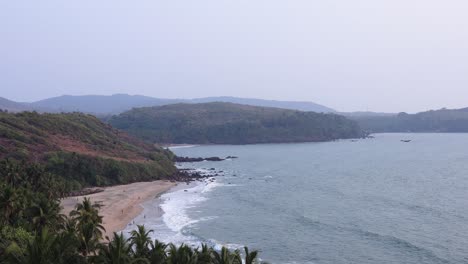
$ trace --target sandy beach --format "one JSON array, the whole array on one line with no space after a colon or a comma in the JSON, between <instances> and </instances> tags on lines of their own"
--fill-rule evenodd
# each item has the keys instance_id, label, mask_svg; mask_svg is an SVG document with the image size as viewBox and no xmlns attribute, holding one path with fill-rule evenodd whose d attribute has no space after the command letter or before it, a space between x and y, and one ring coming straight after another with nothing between
<instances>
[{"instance_id":1,"label":"sandy beach","mask_svg":"<svg viewBox=\"0 0 468 264\"><path fill-rule=\"evenodd\" d=\"M103 192L93 194L84 196L74 197L69 197L62 200L61 204L63 208L61 212L67 215L69 212L74 209L75 205L83 200L84 197L88 197L94 202L102 204L102 208L100 209L100 213L103 217L103 224L106 230L106 235L111 236L113 232L117 232L122 230L137 216L142 212L143 208L141 204L160 195L176 185L176 183L165 181L154 181L152 182L142 182L125 185L106 187Z\"/></svg>"}]
</instances>

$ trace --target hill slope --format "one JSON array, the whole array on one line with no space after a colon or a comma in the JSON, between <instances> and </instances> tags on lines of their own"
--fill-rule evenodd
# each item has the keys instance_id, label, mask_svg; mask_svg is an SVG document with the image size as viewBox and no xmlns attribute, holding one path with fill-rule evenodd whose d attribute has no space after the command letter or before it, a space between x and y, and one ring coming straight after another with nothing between
<instances>
[{"instance_id":1,"label":"hill slope","mask_svg":"<svg viewBox=\"0 0 468 264\"><path fill-rule=\"evenodd\" d=\"M332 113L336 112L335 110L325 106L311 102L301 101L287 101L269 100L248 98L226 97L209 97L205 98L193 99L187 103L200 103L221 102L225 102L239 104L255 106L270 107L288 109L292 110L307 111L315 112L320 113Z\"/></svg>"},{"instance_id":2,"label":"hill slope","mask_svg":"<svg viewBox=\"0 0 468 264\"><path fill-rule=\"evenodd\" d=\"M47 112L75 112L73 111L103 115L106 114L118 114L133 108L144 107L158 106L179 103L195 103L218 102L227 102L258 106L274 107L304 111L325 112L335 112L333 109L317 104L310 102L277 101L269 100L229 97L214 97L194 99L162 99L138 95L117 94L109 96L94 95L78 96L67 95L50 98L27 104L19 103L28 110L35 110L40 111L47 108Z\"/></svg>"},{"instance_id":3,"label":"hill slope","mask_svg":"<svg viewBox=\"0 0 468 264\"><path fill-rule=\"evenodd\" d=\"M17 112L30 110L30 108L28 106L28 105L10 100L6 99L7 98L0 97L0 109L2 110L6 110L12 112Z\"/></svg>"},{"instance_id":4,"label":"hill slope","mask_svg":"<svg viewBox=\"0 0 468 264\"><path fill-rule=\"evenodd\" d=\"M91 95L77 96L65 95L46 99L31 103L30 106L37 108L48 108L58 112L78 112L100 114L117 114L131 109L135 107L155 106L176 103L180 101L175 99L161 99L138 95L116 94L109 96Z\"/></svg>"},{"instance_id":5,"label":"hill slope","mask_svg":"<svg viewBox=\"0 0 468 264\"><path fill-rule=\"evenodd\" d=\"M434 110L413 114L402 113L392 116L356 117L352 119L356 120L364 130L375 133L380 132L468 132L468 108L458 109L452 110L446 109Z\"/></svg>"},{"instance_id":6,"label":"hill slope","mask_svg":"<svg viewBox=\"0 0 468 264\"><path fill-rule=\"evenodd\" d=\"M171 161L172 153L137 140L103 123L95 117L88 115L76 113L64 114L40 114L33 112L25 112L16 114L0 112L0 158L10 158L25 161L36 161L44 164L49 171L68 179L71 185L69 189L75 189L89 185L97 186L127 183L137 181L158 179L169 176L176 171Z\"/></svg>"},{"instance_id":7,"label":"hill slope","mask_svg":"<svg viewBox=\"0 0 468 264\"><path fill-rule=\"evenodd\" d=\"M136 136L153 142L170 143L181 143L200 144L205 143L228 144L271 143L278 142L306 142L325 141L343 138L352 138L364 136L362 132L356 123L338 115L299 111L243 105L228 103L206 103L204 104L179 104L156 107L134 109L109 119L109 123L116 127Z\"/></svg>"}]
</instances>

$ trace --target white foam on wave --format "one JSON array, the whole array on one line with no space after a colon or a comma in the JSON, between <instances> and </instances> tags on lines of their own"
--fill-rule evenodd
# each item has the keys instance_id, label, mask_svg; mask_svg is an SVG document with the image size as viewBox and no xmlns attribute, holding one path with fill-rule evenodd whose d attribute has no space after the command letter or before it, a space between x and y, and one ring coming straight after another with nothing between
<instances>
[{"instance_id":1,"label":"white foam on wave","mask_svg":"<svg viewBox=\"0 0 468 264\"><path fill-rule=\"evenodd\" d=\"M200 221L200 219L191 219L187 214L187 210L206 200L207 198L201 194L208 192L220 184L216 182L201 182L192 187L187 188L164 194L162 197L164 201L161 206L164 212L162 219L172 231L181 232L183 228Z\"/></svg>"},{"instance_id":2,"label":"white foam on wave","mask_svg":"<svg viewBox=\"0 0 468 264\"><path fill-rule=\"evenodd\" d=\"M127 233L136 228L136 225L144 225L149 230L155 230L151 235L152 239L156 239L166 243L173 243L177 245L184 243L196 247L206 242L190 233L189 228L195 224L202 221L209 221L215 219L215 216L206 216L196 219L191 218L188 214L188 210L195 207L201 203L207 200L206 194L222 184L215 181L193 182L190 185L180 184L170 192L164 194L158 198L148 202L143 205L144 209L142 214L136 218L132 223L128 225L124 232Z\"/></svg>"},{"instance_id":3,"label":"white foam on wave","mask_svg":"<svg viewBox=\"0 0 468 264\"><path fill-rule=\"evenodd\" d=\"M224 184L219 182L206 179L205 181L199 182L193 182L188 185L181 183L172 190L155 199L143 204L144 209L142 214L132 221L123 232L128 234L132 230L136 228L136 225L144 225L149 230L155 230L151 234L152 240L156 239L166 243L172 243L179 245L183 243L191 246L198 247L204 242L216 249L221 249L222 245L232 249L239 249L242 245L227 244L223 244L211 239L205 240L194 235L191 231L191 227L197 223L204 221L208 221L218 218L215 216L205 216L197 219L191 218L188 214L188 210L195 208L208 199L206 194L218 187L223 186L228 187L233 185ZM200 174L211 173L213 172L207 169L196 169Z\"/></svg>"}]
</instances>

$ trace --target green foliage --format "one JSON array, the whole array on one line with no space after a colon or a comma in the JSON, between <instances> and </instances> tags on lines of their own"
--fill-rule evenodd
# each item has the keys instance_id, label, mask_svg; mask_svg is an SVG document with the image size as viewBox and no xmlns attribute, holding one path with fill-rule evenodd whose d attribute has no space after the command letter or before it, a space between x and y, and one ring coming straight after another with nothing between
<instances>
[{"instance_id":1,"label":"green foliage","mask_svg":"<svg viewBox=\"0 0 468 264\"><path fill-rule=\"evenodd\" d=\"M44 165L47 171L67 180L63 182L65 191L78 190L86 186L101 186L159 179L172 175L176 170L172 162L173 154L169 151L130 137L124 133L114 129L93 116L79 113L55 114L41 114L34 112L24 112L15 114L0 112L0 158L8 158L20 161L38 162Z\"/></svg>"},{"instance_id":2,"label":"green foliage","mask_svg":"<svg viewBox=\"0 0 468 264\"><path fill-rule=\"evenodd\" d=\"M0 263L11 264L50 264L121 263L184 264L241 264L241 254L237 251L231 251L224 247L219 253L205 245L200 248L194 249L186 245L178 246L151 240L149 236L153 231L140 226L132 232L130 238L126 238L123 234L114 233L114 237L104 244L103 235L102 217L99 213L100 205L92 202L88 197L82 200L68 216L60 215L59 198L63 186L58 178L48 172L40 166L6 160L0 162ZM245 250L247 263L257 263L257 253Z\"/></svg>"},{"instance_id":3,"label":"green foliage","mask_svg":"<svg viewBox=\"0 0 468 264\"><path fill-rule=\"evenodd\" d=\"M374 116L366 117L353 117L360 124L362 128L372 133L385 132L468 132L468 108L463 109L453 110L443 109L434 111L430 111L413 114L402 113L392 116L382 116L378 117Z\"/></svg>"},{"instance_id":4,"label":"green foliage","mask_svg":"<svg viewBox=\"0 0 468 264\"><path fill-rule=\"evenodd\" d=\"M174 173L176 171L168 157L162 158L158 161L138 162L123 161L98 157L94 157L75 153L63 152L54 152L47 155L46 169L51 172L57 175L62 175L66 179L67 189L72 190L79 186L104 186L120 184L125 184L140 181L149 181L162 179Z\"/></svg>"},{"instance_id":5,"label":"green foliage","mask_svg":"<svg viewBox=\"0 0 468 264\"><path fill-rule=\"evenodd\" d=\"M355 138L364 136L357 123L339 115L310 112L304 112L274 108L259 107L226 103L207 103L205 104L180 104L157 107L136 108L109 119L108 122L117 128L124 130L133 135L152 142L167 143L188 143L201 144L205 143L228 144L291 142L327 141L342 138Z\"/></svg>"}]
</instances>

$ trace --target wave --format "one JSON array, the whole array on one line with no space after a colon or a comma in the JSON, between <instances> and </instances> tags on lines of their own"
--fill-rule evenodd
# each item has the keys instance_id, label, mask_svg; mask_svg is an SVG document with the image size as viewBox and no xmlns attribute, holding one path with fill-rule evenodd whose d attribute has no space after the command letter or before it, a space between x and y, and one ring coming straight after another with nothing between
<instances>
[{"instance_id":1,"label":"wave","mask_svg":"<svg viewBox=\"0 0 468 264\"><path fill-rule=\"evenodd\" d=\"M156 218L148 217L142 221L148 229L153 229L152 238L167 243L173 243L179 245L183 243L193 246L198 246L206 240L194 234L190 231L190 227L199 222L213 220L217 216L207 216L197 219L191 218L188 214L188 210L195 207L201 203L207 200L205 194L212 191L214 188L224 185L215 181L204 181L202 182L195 182L189 185L180 184L171 191L162 195L158 201L145 205L144 215L156 210L162 210L162 215Z\"/></svg>"}]
</instances>

